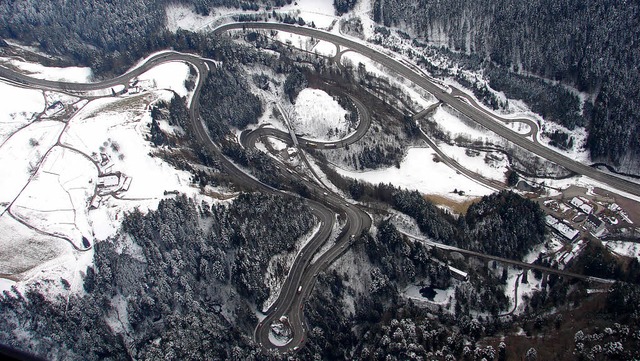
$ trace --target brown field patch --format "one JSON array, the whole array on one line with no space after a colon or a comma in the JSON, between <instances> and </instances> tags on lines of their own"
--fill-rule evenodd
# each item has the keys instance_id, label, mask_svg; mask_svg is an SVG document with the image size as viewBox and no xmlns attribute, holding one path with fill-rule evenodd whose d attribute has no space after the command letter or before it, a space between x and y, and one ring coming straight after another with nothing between
<instances>
[{"instance_id":1,"label":"brown field patch","mask_svg":"<svg viewBox=\"0 0 640 361\"><path fill-rule=\"evenodd\" d=\"M480 197L458 201L453 200L449 198L440 195L434 194L427 194L423 196L427 200L437 205L445 206L449 208L454 212L458 214L466 214L467 211L470 205L478 201Z\"/></svg>"}]
</instances>

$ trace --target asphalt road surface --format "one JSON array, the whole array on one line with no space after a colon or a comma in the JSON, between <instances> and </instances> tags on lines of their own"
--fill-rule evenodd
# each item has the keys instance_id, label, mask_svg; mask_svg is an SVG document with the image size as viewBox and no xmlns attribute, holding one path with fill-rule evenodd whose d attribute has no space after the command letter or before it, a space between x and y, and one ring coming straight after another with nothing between
<instances>
[{"instance_id":1,"label":"asphalt road surface","mask_svg":"<svg viewBox=\"0 0 640 361\"><path fill-rule=\"evenodd\" d=\"M362 43L354 41L332 33L316 29L286 24L258 22L254 23L237 23L225 24L213 30L218 33L230 30L251 29L278 30L293 33L331 42L342 47L347 47L379 63L429 92L441 102L445 103L479 124L515 144L539 156L555 163L575 173L583 175L622 191L635 195L640 197L640 185L635 183L598 170L569 158L546 147L534 141L530 141L499 123L500 118L488 112L478 105L471 99L466 98L457 92L450 93L444 88L433 80L419 74L401 62L396 60L385 54ZM518 121L526 121L524 118Z\"/></svg>"},{"instance_id":2,"label":"asphalt road surface","mask_svg":"<svg viewBox=\"0 0 640 361\"><path fill-rule=\"evenodd\" d=\"M290 351L304 342L306 330L303 324L303 312L302 307L312 288L318 273L325 269L343 253L350 244L352 237L360 235L362 231L371 228L371 219L367 214L355 206L348 205L344 199L294 173L282 172L283 175L295 178L304 183L322 203L309 199L305 201L321 225L320 229L312 238L296 258L277 299L267 311L267 317L255 329L255 340L266 349L275 349L279 351ZM237 167L223 155L217 144L211 140L200 116L199 105L200 92L209 71L208 60L191 54L172 52L164 52L151 57L138 67L115 78L94 83L70 83L33 78L6 68L0 67L0 77L9 83L35 88L68 92L79 92L106 89L119 85L127 86L132 79L152 68L165 62L180 61L193 65L198 71L198 82L194 90L194 95L189 106L190 127L198 142L220 160L220 165L238 184L248 188L271 193L281 193L286 196L293 196L288 193L279 191L260 182ZM271 322L280 318L287 315L294 339L286 345L279 347L272 344L268 338ZM330 238L335 225L336 213L341 214L346 222L334 245L315 262L311 262L316 253ZM351 136L349 141L354 142L361 138L369 127L367 115L360 125L361 130ZM289 134L281 132L273 135L284 138L289 137ZM357 102L363 115L368 114L367 110ZM302 292L296 292L300 287Z\"/></svg>"},{"instance_id":3,"label":"asphalt road surface","mask_svg":"<svg viewBox=\"0 0 640 361\"><path fill-rule=\"evenodd\" d=\"M487 260L491 260L525 269L535 269L546 273L559 275L560 276L579 279L585 281L608 284L613 284L615 280L593 277L566 271L543 266L505 258L486 254L456 247L432 241L425 238L413 235L401 231L399 232L410 238L420 242L428 246L451 252L457 252L467 256L470 256Z\"/></svg>"},{"instance_id":4,"label":"asphalt road surface","mask_svg":"<svg viewBox=\"0 0 640 361\"><path fill-rule=\"evenodd\" d=\"M264 348L287 351L303 345L306 333L302 310L304 301L310 293L318 273L325 269L348 249L352 239L371 226L371 219L365 212L353 205L349 205L343 198L296 174L282 171L283 175L298 179L310 188L312 196L306 202L322 226L318 232L298 255L277 299L267 312L267 316L255 329L255 338ZM449 93L435 82L415 72L405 65L378 51L360 43L320 30L276 23L235 23L223 25L213 31L219 34L230 30L251 29L281 30L331 42L338 46L347 47L378 62L433 94L441 102L447 104L478 123L508 140L540 156L556 163L576 173L584 175L623 191L640 196L640 187L636 184L602 172L572 160L522 136L503 126L499 121L514 121L509 119L500 119L460 94ZM222 168L240 184L250 188L270 192L280 192L258 181L238 168L224 156L217 145L210 139L200 116L198 101L201 89L208 73L207 60L194 55L174 52L164 52L151 57L142 65L118 77L100 82L84 84L52 81L37 79L0 67L0 77L11 83L38 88L65 91L87 91L105 89L120 85L127 86L133 78L164 62L181 61L191 64L198 70L199 76L190 107L190 125L199 143L220 158ZM359 140L367 131L368 110L357 99L352 97L361 115L360 124L355 134L348 138L335 142L316 142L302 138L301 145L306 147L329 148L345 146ZM293 331L293 340L284 346L273 346L268 338L271 322L280 318L286 315ZM315 253L328 241L335 224L336 213L341 215L345 223L334 245L312 262ZM248 134L247 145L255 144L256 137L269 135L284 139L291 136L287 133L261 128L256 135ZM521 267L535 268L527 263ZM473 253L479 257L494 257ZM585 277L571 273L572 277Z\"/></svg>"},{"instance_id":5,"label":"asphalt road surface","mask_svg":"<svg viewBox=\"0 0 640 361\"><path fill-rule=\"evenodd\" d=\"M160 64L173 61L182 61L191 63L195 59L202 63L202 59L189 54L170 51L166 52L160 53L150 58L138 67L128 72L114 78L93 83L79 83L56 81L34 78L7 68L0 66L0 77L14 84L23 85L44 89L60 91L89 91L107 89L120 85L128 86L129 81L135 77Z\"/></svg>"}]
</instances>

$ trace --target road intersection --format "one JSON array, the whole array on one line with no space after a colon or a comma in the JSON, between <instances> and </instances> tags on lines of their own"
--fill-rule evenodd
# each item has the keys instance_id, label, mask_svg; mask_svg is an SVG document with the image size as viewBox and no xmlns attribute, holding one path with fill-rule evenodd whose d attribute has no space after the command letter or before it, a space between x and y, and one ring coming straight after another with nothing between
<instances>
[{"instance_id":1,"label":"road intersection","mask_svg":"<svg viewBox=\"0 0 640 361\"><path fill-rule=\"evenodd\" d=\"M446 104L491 131L526 150L561 166L577 174L583 175L622 191L635 195L640 197L640 185L622 178L603 172L569 158L535 141L530 141L499 123L517 121L526 122L531 120L525 119L514 119L504 118L489 112L467 95L460 91L455 89L451 92L438 81L415 71L403 63L363 43L332 33L312 28L276 23L256 23L234 23L222 25L213 31L218 33L231 30L245 29L268 30L278 30L323 40L348 48L377 62L430 93L439 101Z\"/></svg>"},{"instance_id":2,"label":"road intersection","mask_svg":"<svg viewBox=\"0 0 640 361\"><path fill-rule=\"evenodd\" d=\"M360 208L350 204L338 194L293 172L282 172L283 176L291 178L301 182L310 189L310 195L306 202L321 225L320 229L297 256L276 300L266 312L267 316L255 329L254 338L266 349L273 349L282 352L296 349L303 344L307 330L304 325L303 304L311 292L317 275L328 267L348 249L354 239L371 226L371 217ZM502 118L486 110L467 95L454 88L450 92L436 81L416 72L404 64L379 51L359 42L334 34L311 28L275 23L233 23L222 25L212 31L218 34L233 30L255 29L285 31L331 42L339 48L357 52L381 64L432 94L441 102L450 106L479 124L519 146L575 172L629 193L640 196L640 188L637 184L600 171L570 159L538 143L536 139L537 125L530 120ZM239 183L249 188L269 192L278 192L292 197L290 193L282 192L260 182L240 169L223 155L218 145L210 137L200 116L199 101L200 92L211 66L216 64L196 55L167 51L152 56L139 66L122 75L102 82L81 84L36 79L0 66L0 78L15 85L68 92L82 92L110 88L121 85L127 87L132 79L150 69L165 62L180 61L193 65L198 73L198 80L189 107L190 121L189 125L199 144L216 156L224 170ZM328 149L343 147L355 143L365 135L370 125L369 110L356 98L349 95L359 112L360 122L357 131L345 139L331 142L323 142L302 138L297 139L302 148ZM269 339L270 324L286 315L292 330L293 339L284 346L273 345ZM242 145L252 149L259 137L272 136L292 143L291 134L271 128L259 128L242 136ZM528 140L522 135L512 131L499 122L524 122L531 125L533 140ZM314 261L314 256L331 237L336 224L336 213L345 222L334 244ZM480 254L471 256L488 257ZM564 274L571 277L580 275Z\"/></svg>"}]
</instances>

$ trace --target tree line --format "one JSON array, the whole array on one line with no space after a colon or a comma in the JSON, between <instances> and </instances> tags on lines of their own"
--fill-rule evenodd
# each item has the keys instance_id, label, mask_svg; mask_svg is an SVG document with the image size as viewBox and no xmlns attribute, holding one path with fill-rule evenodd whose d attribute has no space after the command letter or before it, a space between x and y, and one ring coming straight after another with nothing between
<instances>
[{"instance_id":1,"label":"tree line","mask_svg":"<svg viewBox=\"0 0 640 361\"><path fill-rule=\"evenodd\" d=\"M96 243L93 264L85 271L84 292L72 294L67 301L64 294L46 295L34 287L23 293L14 288L0 296L0 313L4 322L0 323L0 342L48 359L108 360L137 359L258 359L262 357L249 336L257 321L253 309L265 301L269 291L263 282L269 260L275 254L292 249L296 240L310 229L314 220L305 204L296 198L246 192L227 205L198 204L185 196L162 200L156 210L144 214L137 210L125 215L120 233L114 238ZM62 285L69 285L68 280L60 279Z\"/></svg>"},{"instance_id":2,"label":"tree line","mask_svg":"<svg viewBox=\"0 0 640 361\"><path fill-rule=\"evenodd\" d=\"M584 123L589 129L588 147L593 160L606 161L637 174L639 167L640 141L637 137L640 113L637 95L640 91L639 57L632 55L640 52L640 26L637 21L640 16L640 5L636 2L611 2L604 0L572 1L539 0L524 2L512 0L489 1L441 1L435 2L423 0L413 4L403 0L377 1L373 3L374 20L387 26L407 25L422 39L443 41L442 45L452 50L479 59L481 68L487 72L491 85L531 104L535 111L540 111L551 120L558 121L570 128ZM577 109L574 95L550 85L542 88L544 93L526 91L525 83L540 88L539 82L526 74L534 74L550 80L557 80L595 96L595 100L582 109ZM554 99L553 93L561 95L561 99Z\"/></svg>"}]
</instances>

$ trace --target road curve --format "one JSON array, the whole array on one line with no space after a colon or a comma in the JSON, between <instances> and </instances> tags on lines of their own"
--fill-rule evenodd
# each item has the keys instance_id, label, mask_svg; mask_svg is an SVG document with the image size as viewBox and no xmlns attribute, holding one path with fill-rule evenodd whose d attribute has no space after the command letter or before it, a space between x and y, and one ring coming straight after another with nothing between
<instances>
[{"instance_id":1,"label":"road curve","mask_svg":"<svg viewBox=\"0 0 640 361\"><path fill-rule=\"evenodd\" d=\"M321 224L320 230L314 235L295 260L293 265L277 299L267 312L267 317L257 327L255 331L256 340L266 349L275 349L279 351L289 351L304 343L306 330L303 324L302 304L309 295L318 273L327 267L341 255L349 244L351 239L370 227L371 219L366 213L356 207L350 206L340 197L305 179L300 176L299 180L312 190L312 195L323 202L307 199L306 203ZM6 81L21 86L26 86L58 91L75 91L79 92L104 89L119 85L127 86L130 80L152 68L165 62L180 61L193 65L198 71L198 79L189 109L190 121L188 125L199 144L218 156L221 168L241 185L269 193L281 193L291 197L291 194L279 191L246 174L225 157L209 135L200 116L199 101L200 92L209 72L208 60L195 55L170 51L153 55L142 64L128 72L112 79L91 83L70 83L33 78L0 66L0 77ZM272 345L268 338L270 323L284 315L288 317L293 334L293 340L286 345L279 347ZM336 212L345 217L345 224L335 244L315 262L311 263L314 255L330 237L334 228ZM286 176L297 178L295 174L282 173ZM301 286L304 292L296 292Z\"/></svg>"},{"instance_id":2,"label":"road curve","mask_svg":"<svg viewBox=\"0 0 640 361\"><path fill-rule=\"evenodd\" d=\"M371 219L367 214L358 208L348 206L343 199L318 185L294 174L283 172L283 176L295 178L304 183L311 191L312 195L325 204L307 198L307 204L322 225L320 231L313 237L296 258L276 300L266 313L267 317L255 328L254 335L257 342L264 348L268 350L288 351L300 346L304 341L307 331L303 324L302 305L314 283L317 273L329 266L344 251L352 236L358 236L363 230L371 228ZM224 170L242 184L251 188L270 193L281 193L246 174L226 158L215 143L210 138L199 115L198 102L199 91L206 77L205 66L203 60L189 54L190 61L198 70L201 75L195 90L194 96L190 109L191 125L199 143L206 147L212 153L217 155ZM287 316L293 335L293 340L283 346L276 346L269 341L270 325L274 320L278 320L283 316ZM322 263L315 262L310 266L311 259L324 243L328 241L334 228L336 212L344 214L346 219L346 223L336 244L321 256ZM290 137L288 133L282 132L281 136ZM298 293L300 286L305 292Z\"/></svg>"},{"instance_id":3,"label":"road curve","mask_svg":"<svg viewBox=\"0 0 640 361\"><path fill-rule=\"evenodd\" d=\"M296 259L277 300L268 311L267 317L255 330L256 340L266 348L286 351L303 344L306 331L303 321L302 308L303 302L310 293L318 273L327 267L347 249L352 238L371 226L371 218L356 206L349 206L340 196L324 190L316 184L299 177L310 189L315 200L306 201L323 226ZM636 184L599 171L574 161L539 144L528 141L497 122L497 117L445 91L434 82L416 73L405 65L366 45L320 30L276 23L231 23L217 28L212 31L219 34L230 30L252 29L281 30L332 42L336 45L348 47L378 62L431 93L441 102L446 103L466 116L508 140L536 154L571 170L635 195L640 195L640 187ZM62 91L86 91L103 89L122 84L126 86L132 78L161 63L173 61L182 61L195 65L199 74L198 81L190 107L191 126L197 140L220 159L222 168L241 184L267 192L278 191L259 182L239 169L222 154L218 146L210 139L199 114L198 98L208 72L206 60L194 55L174 52L163 52L150 57L144 64L118 77L100 82L83 84L52 81L37 79L0 67L0 76L12 83ZM288 317L293 333L293 340L283 347L277 347L268 341L269 323L284 315ZM345 220L345 224L334 246L312 263L313 255L328 238L334 225L335 213L341 214ZM488 257L481 254L474 254L479 257ZM526 268L534 268L527 263ZM302 286L301 293L296 291Z\"/></svg>"},{"instance_id":4,"label":"road curve","mask_svg":"<svg viewBox=\"0 0 640 361\"><path fill-rule=\"evenodd\" d=\"M232 23L223 25L213 30L214 33L220 33L231 30L253 29L264 30L278 30L316 38L349 48L379 63L429 92L439 101L445 103L484 127L513 143L539 156L555 163L575 173L583 175L622 191L635 195L640 197L640 185L630 181L605 173L560 154L536 142L525 140L522 136L499 123L499 117L489 113L477 104L474 106L475 101L464 98L460 98L456 95L448 93L445 89L434 81L414 71L407 66L385 54L366 45L326 31L293 25L277 23L251 22L249 23Z\"/></svg>"},{"instance_id":5,"label":"road curve","mask_svg":"<svg viewBox=\"0 0 640 361\"><path fill-rule=\"evenodd\" d=\"M325 141L310 139L300 136L296 136L299 145L304 148L319 149L329 149L342 148L355 143L364 137L368 131L371 125L371 117L369 111L359 99L351 95L346 94L352 100L356 107L358 113L359 121L355 131L344 138L333 141ZM254 148L258 139L267 136L274 137L292 144L293 142L289 133L275 128L260 127L249 132L243 133L240 139L242 145L246 148Z\"/></svg>"},{"instance_id":6,"label":"road curve","mask_svg":"<svg viewBox=\"0 0 640 361\"><path fill-rule=\"evenodd\" d=\"M451 95L466 101L484 113L489 117L493 117L506 124L515 123L524 123L530 127L530 131L524 134L520 133L516 133L523 137L527 137L531 135L533 142L539 143L538 137L539 129L538 123L532 119L528 118L509 118L501 116L491 112L481 105L477 103L475 99L470 95L454 86L449 85L448 87L451 88Z\"/></svg>"},{"instance_id":7,"label":"road curve","mask_svg":"<svg viewBox=\"0 0 640 361\"><path fill-rule=\"evenodd\" d=\"M356 107L358 113L359 121L355 131L344 138L333 141L329 141L310 139L303 136L296 136L299 146L310 149L331 149L342 148L354 144L363 138L368 131L371 125L371 116L367 107L357 98L349 94L345 94L350 98ZM275 128L260 127L243 134L240 139L242 145L246 148L254 148L255 144L259 138L267 136L278 138L294 145L289 133Z\"/></svg>"},{"instance_id":8,"label":"road curve","mask_svg":"<svg viewBox=\"0 0 640 361\"><path fill-rule=\"evenodd\" d=\"M119 85L127 86L131 79L142 74L152 68L163 63L175 61L181 61L189 63L193 63L194 58L202 62L202 58L190 54L171 51L156 54L147 59L143 64L123 74L110 79L105 80L92 83L80 83L57 81L35 78L29 76L12 70L0 65L0 77L14 84L26 86L35 86L42 89L60 91L90 91L106 89Z\"/></svg>"},{"instance_id":9,"label":"road curve","mask_svg":"<svg viewBox=\"0 0 640 361\"><path fill-rule=\"evenodd\" d=\"M303 307L304 301L309 295L318 274L325 269L347 250L353 238L371 226L371 218L357 207L349 205L341 198L327 189L319 191L316 184L304 180L306 186L315 190L325 204L329 205L337 212L344 215L346 224L338 238L336 244L318 258L315 262L310 263L322 243L312 241L298 256L281 290L279 297L267 311L267 316L254 331L254 337L264 348L284 351L300 346L304 341L306 330L304 326ZM312 141L302 137L297 137L299 147L319 149L344 147L360 140L370 128L371 118L368 109L356 98L349 95L358 109L360 121L355 132L342 139L331 142ZM295 143L291 133L272 128L260 127L250 131L246 131L241 134L240 141L243 146L248 149L254 149L257 141L263 137L274 137L291 145ZM286 346L276 346L271 344L269 337L271 323L280 319L281 316L286 316L292 328L293 338ZM320 239L327 239L329 235L316 236ZM308 267L302 269L303 264Z\"/></svg>"}]
</instances>

